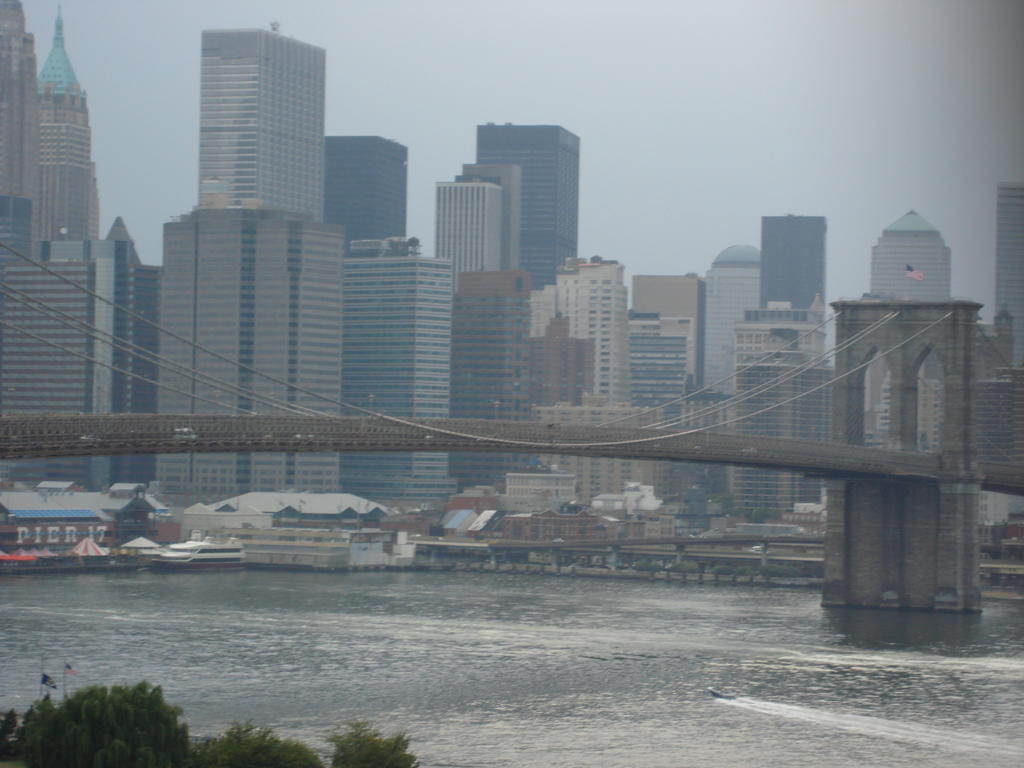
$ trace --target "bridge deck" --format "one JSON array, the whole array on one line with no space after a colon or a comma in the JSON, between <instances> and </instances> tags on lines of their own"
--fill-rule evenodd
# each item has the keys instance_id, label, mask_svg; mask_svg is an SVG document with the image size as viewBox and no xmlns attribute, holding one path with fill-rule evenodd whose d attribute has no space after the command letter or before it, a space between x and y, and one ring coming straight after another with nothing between
<instances>
[{"instance_id":1,"label":"bridge deck","mask_svg":"<svg viewBox=\"0 0 1024 768\"><path fill-rule=\"evenodd\" d=\"M0 459L101 455L252 452L397 452L420 451L467 452L519 452L716 463L790 470L835 477L856 476L910 480L941 479L940 458L935 454L889 450L844 444L707 432L677 433L638 428L570 426L529 421L467 420L423 420L408 425L371 417L313 417L284 415L220 416L216 415L128 414L79 415L71 414L0 415ZM1024 495L1024 466L1000 464L982 468L982 487Z\"/></svg>"}]
</instances>

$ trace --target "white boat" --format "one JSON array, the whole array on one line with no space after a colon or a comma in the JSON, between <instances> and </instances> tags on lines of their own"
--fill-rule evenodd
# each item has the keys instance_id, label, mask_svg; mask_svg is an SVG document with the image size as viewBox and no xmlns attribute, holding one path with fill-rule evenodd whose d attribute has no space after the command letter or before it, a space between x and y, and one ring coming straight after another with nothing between
<instances>
[{"instance_id":1,"label":"white boat","mask_svg":"<svg viewBox=\"0 0 1024 768\"><path fill-rule=\"evenodd\" d=\"M150 562L153 567L168 570L198 570L240 568L244 566L245 557L242 542L233 537L224 542L217 542L211 537L172 544L166 548Z\"/></svg>"}]
</instances>

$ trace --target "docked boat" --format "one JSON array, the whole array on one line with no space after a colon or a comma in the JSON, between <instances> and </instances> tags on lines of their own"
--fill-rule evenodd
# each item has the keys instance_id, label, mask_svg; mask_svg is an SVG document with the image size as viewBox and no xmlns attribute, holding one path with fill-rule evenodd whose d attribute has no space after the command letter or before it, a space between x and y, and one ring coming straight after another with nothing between
<instances>
[{"instance_id":1,"label":"docked boat","mask_svg":"<svg viewBox=\"0 0 1024 768\"><path fill-rule=\"evenodd\" d=\"M708 687L707 691L712 697L723 700L731 700L735 699L735 696L721 692L715 689Z\"/></svg>"},{"instance_id":2,"label":"docked boat","mask_svg":"<svg viewBox=\"0 0 1024 768\"><path fill-rule=\"evenodd\" d=\"M224 542L218 542L210 537L209 537L169 545L150 562L153 567L166 570L199 570L240 568L244 566L245 558L242 542L233 537Z\"/></svg>"}]
</instances>

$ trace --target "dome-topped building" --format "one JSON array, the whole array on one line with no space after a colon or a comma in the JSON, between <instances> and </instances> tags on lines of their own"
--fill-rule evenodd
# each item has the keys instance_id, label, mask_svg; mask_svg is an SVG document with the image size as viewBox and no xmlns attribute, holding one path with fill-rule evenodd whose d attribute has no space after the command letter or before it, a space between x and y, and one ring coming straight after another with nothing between
<instances>
[{"instance_id":1,"label":"dome-topped building","mask_svg":"<svg viewBox=\"0 0 1024 768\"><path fill-rule=\"evenodd\" d=\"M730 394L735 391L735 383L730 377L734 370L734 323L744 319L745 310L758 308L760 303L760 265L761 255L759 249L749 245L737 244L724 249L715 259L706 277L705 384L716 391Z\"/></svg>"},{"instance_id":2,"label":"dome-topped building","mask_svg":"<svg viewBox=\"0 0 1024 768\"><path fill-rule=\"evenodd\" d=\"M755 264L759 265L761 258L760 250L754 246L742 244L737 244L729 247L720 252L713 263L713 267L725 267L733 265L741 266L747 266Z\"/></svg>"}]
</instances>

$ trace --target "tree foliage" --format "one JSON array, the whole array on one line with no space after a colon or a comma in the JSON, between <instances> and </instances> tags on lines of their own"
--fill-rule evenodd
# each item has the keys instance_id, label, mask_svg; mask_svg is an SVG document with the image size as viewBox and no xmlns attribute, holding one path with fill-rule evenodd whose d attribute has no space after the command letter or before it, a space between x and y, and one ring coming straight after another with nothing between
<instances>
[{"instance_id":1,"label":"tree foliage","mask_svg":"<svg viewBox=\"0 0 1024 768\"><path fill-rule=\"evenodd\" d=\"M4 716L0 724L0 758L5 758L15 756L19 754L20 750L17 745L17 733L18 725L17 716L15 710L11 709Z\"/></svg>"},{"instance_id":2,"label":"tree foliage","mask_svg":"<svg viewBox=\"0 0 1024 768\"><path fill-rule=\"evenodd\" d=\"M165 703L161 688L142 682L134 686L93 686L82 689L58 705L47 699L37 703L24 725L24 749L22 757L28 768L177 768L184 765L188 754L188 726L178 720L182 710Z\"/></svg>"},{"instance_id":3,"label":"tree foliage","mask_svg":"<svg viewBox=\"0 0 1024 768\"><path fill-rule=\"evenodd\" d=\"M334 748L331 764L331 768L418 768L419 762L415 756L407 751L411 739L406 734L400 733L387 737L377 730L367 721L352 721L347 724L347 730L343 732L334 732L328 737L328 741Z\"/></svg>"},{"instance_id":4,"label":"tree foliage","mask_svg":"<svg viewBox=\"0 0 1024 768\"><path fill-rule=\"evenodd\" d=\"M249 723L235 723L222 735L214 739L194 745L190 758L189 768L323 768L323 764L317 755L307 746L297 741L277 737L270 728L261 728Z\"/></svg>"}]
</instances>

